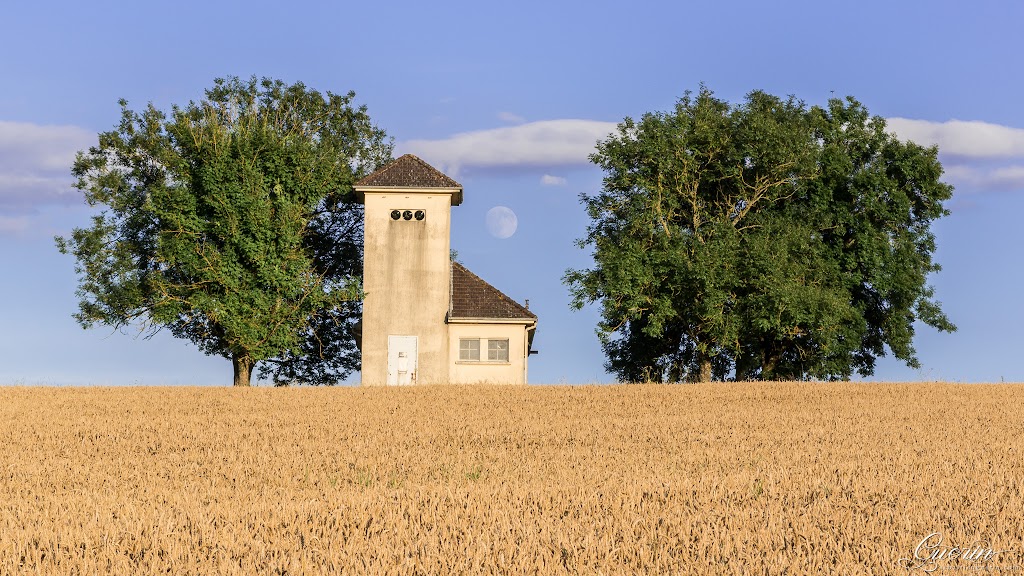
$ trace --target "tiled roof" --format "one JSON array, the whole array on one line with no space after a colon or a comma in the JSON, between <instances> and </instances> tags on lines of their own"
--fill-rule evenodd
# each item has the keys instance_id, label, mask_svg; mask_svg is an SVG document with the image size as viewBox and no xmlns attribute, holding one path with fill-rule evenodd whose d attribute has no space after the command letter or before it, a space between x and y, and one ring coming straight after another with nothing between
<instances>
[{"instance_id":1,"label":"tiled roof","mask_svg":"<svg viewBox=\"0 0 1024 576\"><path fill-rule=\"evenodd\" d=\"M450 317L455 318L521 319L528 320L536 320L537 316L474 274L457 262L452 261L452 296Z\"/></svg>"},{"instance_id":2,"label":"tiled roof","mask_svg":"<svg viewBox=\"0 0 1024 576\"><path fill-rule=\"evenodd\" d=\"M354 186L374 186L420 188L462 188L461 184L433 167L415 155L406 154L358 181Z\"/></svg>"}]
</instances>

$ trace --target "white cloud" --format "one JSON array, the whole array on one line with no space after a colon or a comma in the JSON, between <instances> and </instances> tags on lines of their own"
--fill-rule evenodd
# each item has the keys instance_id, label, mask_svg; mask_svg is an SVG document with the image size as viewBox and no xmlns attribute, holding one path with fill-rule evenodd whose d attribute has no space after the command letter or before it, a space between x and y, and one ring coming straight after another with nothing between
<instances>
[{"instance_id":1,"label":"white cloud","mask_svg":"<svg viewBox=\"0 0 1024 576\"><path fill-rule=\"evenodd\" d=\"M960 192L1007 191L1024 190L1024 165L1019 164L1020 159L1024 159L1024 129L978 121L953 120L942 122L901 118L889 118L886 126L900 138L924 145L937 145L944 168L944 180L953 184Z\"/></svg>"},{"instance_id":2,"label":"white cloud","mask_svg":"<svg viewBox=\"0 0 1024 576\"><path fill-rule=\"evenodd\" d=\"M29 229L30 222L28 216L7 217L0 213L0 236L19 234L25 232Z\"/></svg>"},{"instance_id":3,"label":"white cloud","mask_svg":"<svg viewBox=\"0 0 1024 576\"><path fill-rule=\"evenodd\" d=\"M994 168L978 168L967 165L955 165L944 165L944 180L951 182L959 189L966 191L1005 191L1024 190L1024 166L1018 165L1005 166Z\"/></svg>"},{"instance_id":4,"label":"white cloud","mask_svg":"<svg viewBox=\"0 0 1024 576\"><path fill-rule=\"evenodd\" d=\"M975 181L978 177L977 170L965 165L949 164L943 164L943 180L947 180L963 182Z\"/></svg>"},{"instance_id":5,"label":"white cloud","mask_svg":"<svg viewBox=\"0 0 1024 576\"><path fill-rule=\"evenodd\" d=\"M0 212L13 210L20 212L44 205L76 201L80 198L73 189L70 171L76 152L96 143L96 134L76 126L46 126L27 123L0 121Z\"/></svg>"},{"instance_id":6,"label":"white cloud","mask_svg":"<svg viewBox=\"0 0 1024 576\"><path fill-rule=\"evenodd\" d=\"M952 120L944 122L937 122L899 118L888 118L887 127L901 139L913 141L923 145L938 145L940 152L945 155L973 158L995 158L1024 157L1024 129L977 121Z\"/></svg>"},{"instance_id":7,"label":"white cloud","mask_svg":"<svg viewBox=\"0 0 1024 576\"><path fill-rule=\"evenodd\" d=\"M408 140L397 144L399 153L413 153L454 177L464 168L517 168L546 169L589 164L588 156L594 152L596 143L617 131L617 123L580 119L560 119L525 123L518 125L459 133L443 139L431 140ZM923 145L938 145L945 170L945 179L960 187L978 190L1024 190L1024 165L1017 165L1016 158L1024 159L1024 129L978 121L953 120L942 122L891 117L887 121L888 129L904 140L912 140ZM567 184L565 178L544 173L539 182L547 186L561 186ZM521 119L514 114L503 112L498 117L509 122Z\"/></svg>"},{"instance_id":8,"label":"white cloud","mask_svg":"<svg viewBox=\"0 0 1024 576\"><path fill-rule=\"evenodd\" d=\"M498 112L498 118L503 121L514 124L520 124L525 122L525 118L510 112Z\"/></svg>"},{"instance_id":9,"label":"white cloud","mask_svg":"<svg viewBox=\"0 0 1024 576\"><path fill-rule=\"evenodd\" d=\"M451 175L456 175L463 167L497 168L504 167L550 167L588 164L588 155L594 152L596 143L616 130L617 123L577 119L565 119L532 122L512 127L506 127L460 133L441 140L411 140L399 143L397 147L401 153L412 153Z\"/></svg>"},{"instance_id":10,"label":"white cloud","mask_svg":"<svg viewBox=\"0 0 1024 576\"><path fill-rule=\"evenodd\" d=\"M993 170L990 174L990 181L995 186L1003 188L1015 188L1017 189L1024 188L1024 166L1016 165L1014 166L1007 166Z\"/></svg>"}]
</instances>

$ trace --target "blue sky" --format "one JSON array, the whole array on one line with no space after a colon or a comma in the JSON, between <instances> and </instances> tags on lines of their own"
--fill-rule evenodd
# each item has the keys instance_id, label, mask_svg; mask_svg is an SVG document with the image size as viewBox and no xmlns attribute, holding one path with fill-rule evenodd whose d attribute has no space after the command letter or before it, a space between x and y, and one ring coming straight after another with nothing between
<instances>
[{"instance_id":1,"label":"blue sky","mask_svg":"<svg viewBox=\"0 0 1024 576\"><path fill-rule=\"evenodd\" d=\"M594 329L597 310L571 311L561 277L567 268L589 266L589 255L572 245L588 223L577 196L599 190L602 173L586 161L594 141L625 117L671 108L684 91L703 84L734 103L753 88L821 104L831 96L854 95L904 138L939 144L948 182L956 187L950 215L936 224L941 272L930 278L945 309L961 330L951 335L921 328L916 341L923 368L915 371L887 358L878 365L877 380L1024 381L1021 345L1024 225L1024 110L1021 106L1024 4L1013 2L600 2L297 2L281 3L199 1L10 3L0 24L0 384L225 384L231 381L230 362L201 355L192 345L163 335L150 339L106 329L83 330L70 318L76 307L74 260L55 251L52 236L86 224L88 214L68 174L73 155L117 123L119 97L138 109L151 101L162 109L199 97L218 75L268 76L336 92L354 91L373 119L395 139L396 153L413 152L446 171L465 186L465 203L453 210L453 246L469 268L519 301L528 298L540 321L530 373L532 383L609 382ZM506 205L518 215L518 231L506 240L489 235L485 222L488 209Z\"/></svg>"}]
</instances>

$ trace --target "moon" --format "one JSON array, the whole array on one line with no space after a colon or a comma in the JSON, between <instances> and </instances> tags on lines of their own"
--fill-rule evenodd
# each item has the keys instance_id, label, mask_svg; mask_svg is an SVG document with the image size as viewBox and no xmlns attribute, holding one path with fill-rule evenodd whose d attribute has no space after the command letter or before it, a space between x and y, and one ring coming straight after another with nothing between
<instances>
[{"instance_id":1,"label":"moon","mask_svg":"<svg viewBox=\"0 0 1024 576\"><path fill-rule=\"evenodd\" d=\"M501 239L506 239L515 234L518 226L518 219L514 211L507 207L503 206L495 206L488 211L486 215L486 226L489 233L496 238Z\"/></svg>"}]
</instances>

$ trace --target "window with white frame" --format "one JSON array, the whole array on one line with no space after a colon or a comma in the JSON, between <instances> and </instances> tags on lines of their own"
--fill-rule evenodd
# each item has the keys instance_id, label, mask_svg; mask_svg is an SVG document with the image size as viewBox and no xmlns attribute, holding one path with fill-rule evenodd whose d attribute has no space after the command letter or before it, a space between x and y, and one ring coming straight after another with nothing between
<instances>
[{"instance_id":1,"label":"window with white frame","mask_svg":"<svg viewBox=\"0 0 1024 576\"><path fill-rule=\"evenodd\" d=\"M459 360L462 361L480 361L480 339L460 339Z\"/></svg>"},{"instance_id":2,"label":"window with white frame","mask_svg":"<svg viewBox=\"0 0 1024 576\"><path fill-rule=\"evenodd\" d=\"M459 343L459 362L478 362L509 363L509 339L460 338ZM483 349L486 349L486 357L482 359L481 354Z\"/></svg>"},{"instance_id":3,"label":"window with white frame","mask_svg":"<svg viewBox=\"0 0 1024 576\"><path fill-rule=\"evenodd\" d=\"M488 341L488 361L509 362L509 339L492 339Z\"/></svg>"}]
</instances>

